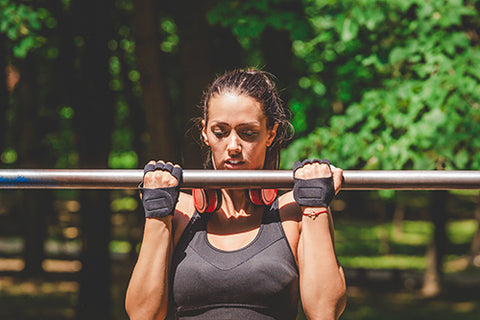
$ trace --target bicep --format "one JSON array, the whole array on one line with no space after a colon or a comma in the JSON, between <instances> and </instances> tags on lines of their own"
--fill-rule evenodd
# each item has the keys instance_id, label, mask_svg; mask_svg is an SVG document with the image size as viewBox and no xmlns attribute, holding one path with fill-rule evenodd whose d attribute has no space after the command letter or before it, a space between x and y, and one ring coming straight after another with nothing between
<instances>
[{"instance_id":1,"label":"bicep","mask_svg":"<svg viewBox=\"0 0 480 320\"><path fill-rule=\"evenodd\" d=\"M298 247L300 236L301 210L297 203L295 201L293 197L293 192L289 192L284 194L279 197L279 211L283 229L288 242L290 246L291 250L295 257L295 258L298 265Z\"/></svg>"},{"instance_id":2,"label":"bicep","mask_svg":"<svg viewBox=\"0 0 480 320\"><path fill-rule=\"evenodd\" d=\"M172 223L173 225L173 229L174 245L176 245L184 231L195 211L194 205L193 203L193 199L191 195L183 192L181 192L178 201L176 205L175 211Z\"/></svg>"}]
</instances>

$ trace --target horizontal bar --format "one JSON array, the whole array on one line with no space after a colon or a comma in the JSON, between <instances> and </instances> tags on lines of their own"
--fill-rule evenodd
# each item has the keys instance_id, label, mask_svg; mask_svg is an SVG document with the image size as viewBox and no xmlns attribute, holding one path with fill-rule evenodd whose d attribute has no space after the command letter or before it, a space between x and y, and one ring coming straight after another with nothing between
<instances>
[{"instance_id":1,"label":"horizontal bar","mask_svg":"<svg viewBox=\"0 0 480 320\"><path fill-rule=\"evenodd\" d=\"M108 169L5 169L0 171L0 189L135 189L142 180L143 170L131 169L116 170ZM379 170L344 170L343 190L379 190L383 189L400 190L443 190L466 189L480 190L480 171L433 171L411 170L393 170L389 171ZM182 188L231 188L235 189L256 188L266 188L289 189L293 187L293 179L291 170L200 170L184 170Z\"/></svg>"}]
</instances>

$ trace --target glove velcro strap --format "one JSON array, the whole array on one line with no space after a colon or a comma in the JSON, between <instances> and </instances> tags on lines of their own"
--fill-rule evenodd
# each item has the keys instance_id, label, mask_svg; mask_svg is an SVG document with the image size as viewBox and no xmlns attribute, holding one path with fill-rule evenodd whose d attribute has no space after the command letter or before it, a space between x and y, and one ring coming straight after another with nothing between
<instances>
[{"instance_id":1,"label":"glove velcro strap","mask_svg":"<svg viewBox=\"0 0 480 320\"><path fill-rule=\"evenodd\" d=\"M157 189L140 188L142 195L142 202L144 207L145 213L145 217L164 217L169 215L173 215L175 206L178 199L178 187L170 187L168 188L155 188Z\"/></svg>"},{"instance_id":2,"label":"glove velcro strap","mask_svg":"<svg viewBox=\"0 0 480 320\"><path fill-rule=\"evenodd\" d=\"M335 195L334 185L332 177L327 178L303 179L299 179L295 178L293 194L296 201L300 206L319 207L328 207L330 203L333 199Z\"/></svg>"}]
</instances>

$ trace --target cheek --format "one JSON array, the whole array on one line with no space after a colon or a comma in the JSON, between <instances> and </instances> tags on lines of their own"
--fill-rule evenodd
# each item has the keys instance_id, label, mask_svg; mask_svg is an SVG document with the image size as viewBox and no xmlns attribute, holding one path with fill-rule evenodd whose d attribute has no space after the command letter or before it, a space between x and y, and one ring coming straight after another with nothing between
<instances>
[{"instance_id":1,"label":"cheek","mask_svg":"<svg viewBox=\"0 0 480 320\"><path fill-rule=\"evenodd\" d=\"M249 150L250 151L245 153L248 154L250 159L249 159L254 168L252 169L259 169L263 168L266 155L266 146L262 145L255 145Z\"/></svg>"},{"instance_id":2,"label":"cheek","mask_svg":"<svg viewBox=\"0 0 480 320\"><path fill-rule=\"evenodd\" d=\"M209 146L211 151L211 154L213 158L213 162L219 161L222 157L222 156L226 151L226 147L223 142L215 141L215 142L210 144ZM215 139L215 137L213 137L210 139ZM212 140L211 140L209 141L214 141Z\"/></svg>"}]
</instances>

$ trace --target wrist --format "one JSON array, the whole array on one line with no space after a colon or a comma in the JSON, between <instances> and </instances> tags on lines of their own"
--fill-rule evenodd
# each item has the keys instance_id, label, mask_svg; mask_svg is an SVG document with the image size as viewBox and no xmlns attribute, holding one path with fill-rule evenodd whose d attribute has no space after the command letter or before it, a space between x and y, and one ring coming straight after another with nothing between
<instances>
[{"instance_id":1,"label":"wrist","mask_svg":"<svg viewBox=\"0 0 480 320\"><path fill-rule=\"evenodd\" d=\"M319 216L323 214L330 214L330 212L327 207L302 207L302 214L305 218L306 217L310 218L314 220Z\"/></svg>"}]
</instances>

